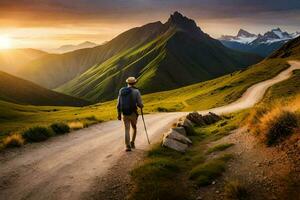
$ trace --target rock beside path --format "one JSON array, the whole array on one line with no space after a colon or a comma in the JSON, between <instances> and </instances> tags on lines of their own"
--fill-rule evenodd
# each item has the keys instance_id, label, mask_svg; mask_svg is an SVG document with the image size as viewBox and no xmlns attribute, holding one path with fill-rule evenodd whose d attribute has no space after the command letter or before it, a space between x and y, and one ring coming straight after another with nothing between
<instances>
[{"instance_id":1,"label":"rock beside path","mask_svg":"<svg viewBox=\"0 0 300 200\"><path fill-rule=\"evenodd\" d=\"M188 145L180 142L176 140L169 138L165 138L163 141L163 146L166 147L167 147L176 151L184 153L184 151L185 153L188 147Z\"/></svg>"},{"instance_id":2,"label":"rock beside path","mask_svg":"<svg viewBox=\"0 0 300 200\"><path fill-rule=\"evenodd\" d=\"M209 112L209 114L201 116L198 112L193 112L191 113L190 113L185 117L178 120L175 127L171 129L166 133L164 135L162 146L181 152L185 152L190 145L192 145L192 141L187 137L189 130L193 129L196 126L200 126L212 124L222 119L221 117L213 113Z\"/></svg>"},{"instance_id":3,"label":"rock beside path","mask_svg":"<svg viewBox=\"0 0 300 200\"><path fill-rule=\"evenodd\" d=\"M210 112L206 115L202 115L197 112L193 112L191 113L190 113L185 117L189 120L194 123L198 126L203 126L212 124L222 119L222 118L214 113Z\"/></svg>"}]
</instances>

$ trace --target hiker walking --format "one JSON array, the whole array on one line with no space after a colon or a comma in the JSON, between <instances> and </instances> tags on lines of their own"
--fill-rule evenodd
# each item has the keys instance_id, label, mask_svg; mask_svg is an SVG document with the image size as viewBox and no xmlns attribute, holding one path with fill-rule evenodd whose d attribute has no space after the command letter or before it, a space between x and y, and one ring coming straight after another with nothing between
<instances>
[{"instance_id":1,"label":"hiker walking","mask_svg":"<svg viewBox=\"0 0 300 200\"><path fill-rule=\"evenodd\" d=\"M134 86L137 82L136 78L134 77L130 77L126 79L127 87L124 87L120 89L118 97L117 109L118 111L118 120L122 120L121 114L123 114L123 118L125 129L125 137L126 151L131 151L131 148L135 148L135 141L137 130L137 122L138 116L137 107L141 108L142 110L143 106L141 95L139 90L135 87ZM132 137L130 142L130 126L132 126L133 132Z\"/></svg>"}]
</instances>

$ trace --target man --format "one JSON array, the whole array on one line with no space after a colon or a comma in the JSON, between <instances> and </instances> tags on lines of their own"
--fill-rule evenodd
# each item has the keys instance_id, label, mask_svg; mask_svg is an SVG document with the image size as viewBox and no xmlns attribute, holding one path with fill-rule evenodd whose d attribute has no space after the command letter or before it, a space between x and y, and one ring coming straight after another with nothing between
<instances>
[{"instance_id":1,"label":"man","mask_svg":"<svg viewBox=\"0 0 300 200\"><path fill-rule=\"evenodd\" d=\"M141 95L139 90L135 87L134 86L137 82L136 78L134 77L130 77L126 79L127 87L124 87L120 89L118 97L118 102L117 106L118 114L118 120L121 120L121 114L123 114L123 119L125 127L125 137L126 151L131 151L131 148L135 148L135 141L137 130L137 120L138 116L137 107L141 108L142 110L143 106ZM130 142L130 125L132 126L133 132L132 137Z\"/></svg>"}]
</instances>

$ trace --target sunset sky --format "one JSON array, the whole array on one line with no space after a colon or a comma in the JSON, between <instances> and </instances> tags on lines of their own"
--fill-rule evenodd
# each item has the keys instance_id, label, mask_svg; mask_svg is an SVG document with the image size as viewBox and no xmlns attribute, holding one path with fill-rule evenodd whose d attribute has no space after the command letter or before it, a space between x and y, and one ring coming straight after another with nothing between
<instances>
[{"instance_id":1,"label":"sunset sky","mask_svg":"<svg viewBox=\"0 0 300 200\"><path fill-rule=\"evenodd\" d=\"M15 48L19 48L28 47L46 49L55 48L64 44L76 44L85 41L92 41L100 44L111 39L120 33L130 28L154 21L160 21L165 22L171 13L177 10L183 14L195 20L202 29L205 32L216 38L223 34L235 34L241 27L251 32L258 33L262 33L269 29L279 27L290 32L300 31L300 0L294 0L222 0L139 0L67 0L63 1L53 0L0 0L0 43L6 42L6 45Z\"/></svg>"}]
</instances>

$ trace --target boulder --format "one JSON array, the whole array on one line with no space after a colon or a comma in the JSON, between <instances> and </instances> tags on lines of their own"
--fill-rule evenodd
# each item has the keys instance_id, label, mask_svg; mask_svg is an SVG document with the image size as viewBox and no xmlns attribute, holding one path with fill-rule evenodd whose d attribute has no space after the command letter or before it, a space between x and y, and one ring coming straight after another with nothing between
<instances>
[{"instance_id":1,"label":"boulder","mask_svg":"<svg viewBox=\"0 0 300 200\"><path fill-rule=\"evenodd\" d=\"M207 125L212 124L222 119L222 118L214 113L210 112L209 113L209 114L203 116L203 119Z\"/></svg>"},{"instance_id":2,"label":"boulder","mask_svg":"<svg viewBox=\"0 0 300 200\"><path fill-rule=\"evenodd\" d=\"M197 112L191 112L193 113L189 113L186 118L192 122L199 126L209 125L214 123L222 119L222 118L214 113L210 112L206 115L203 116L201 115Z\"/></svg>"},{"instance_id":3,"label":"boulder","mask_svg":"<svg viewBox=\"0 0 300 200\"><path fill-rule=\"evenodd\" d=\"M178 121L176 126L179 127L193 127L195 124L188 119L187 118L183 118Z\"/></svg>"},{"instance_id":4,"label":"boulder","mask_svg":"<svg viewBox=\"0 0 300 200\"><path fill-rule=\"evenodd\" d=\"M188 147L188 145L177 141L177 140L172 139L168 138L164 138L162 146L163 145L165 147L172 149L176 151L184 153L184 151L185 153Z\"/></svg>"},{"instance_id":5,"label":"boulder","mask_svg":"<svg viewBox=\"0 0 300 200\"><path fill-rule=\"evenodd\" d=\"M188 145L192 144L192 141L190 139L183 135L179 133L175 130L174 129L170 129L170 131L165 134L164 137L165 138L172 139L177 141L181 143L187 144Z\"/></svg>"},{"instance_id":6,"label":"boulder","mask_svg":"<svg viewBox=\"0 0 300 200\"><path fill-rule=\"evenodd\" d=\"M191 121L189 119L185 118L183 122L183 126L186 127L193 127L195 124Z\"/></svg>"},{"instance_id":7,"label":"boulder","mask_svg":"<svg viewBox=\"0 0 300 200\"><path fill-rule=\"evenodd\" d=\"M186 131L184 127L176 127L171 129L179 133L184 136L188 135L186 133Z\"/></svg>"},{"instance_id":8,"label":"boulder","mask_svg":"<svg viewBox=\"0 0 300 200\"><path fill-rule=\"evenodd\" d=\"M193 113L189 113L186 117L187 119L199 126L203 126L206 125L203 119L202 115L201 115L197 112L191 112Z\"/></svg>"}]
</instances>

